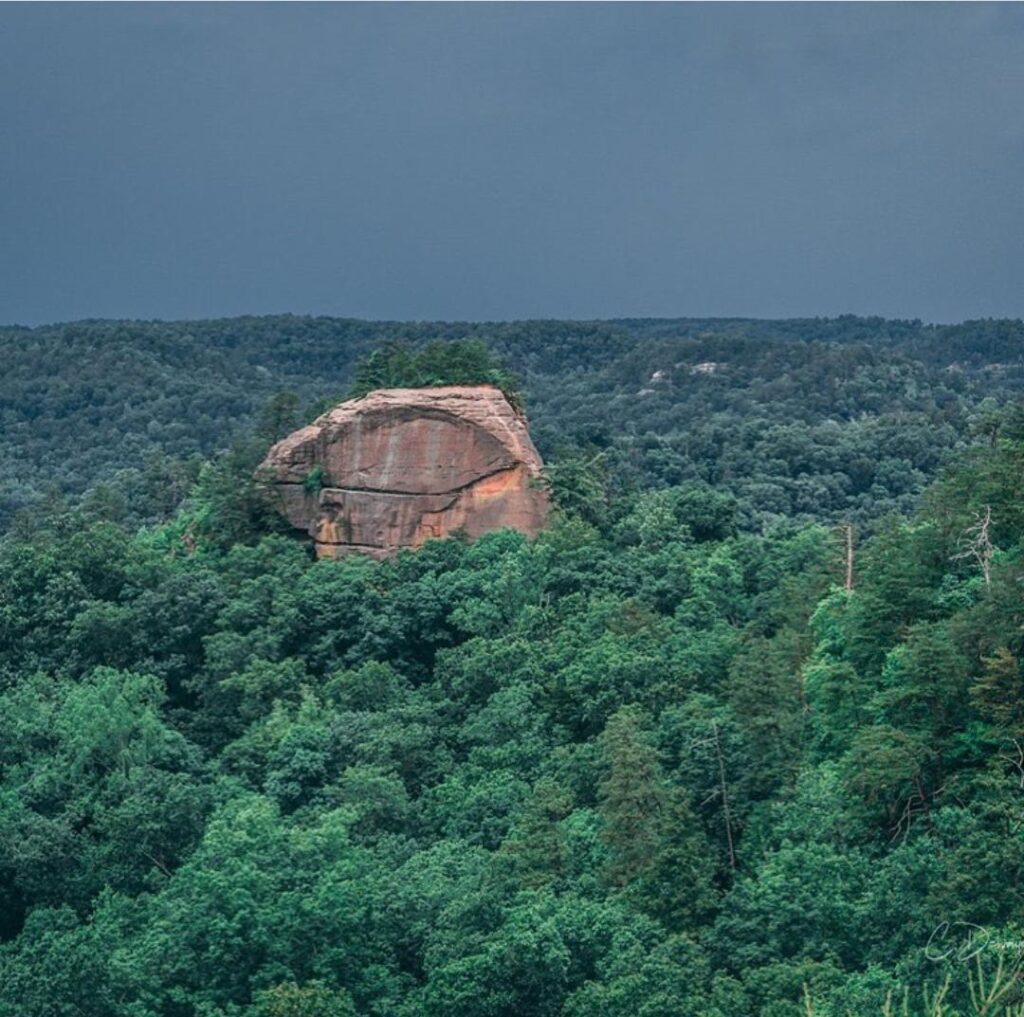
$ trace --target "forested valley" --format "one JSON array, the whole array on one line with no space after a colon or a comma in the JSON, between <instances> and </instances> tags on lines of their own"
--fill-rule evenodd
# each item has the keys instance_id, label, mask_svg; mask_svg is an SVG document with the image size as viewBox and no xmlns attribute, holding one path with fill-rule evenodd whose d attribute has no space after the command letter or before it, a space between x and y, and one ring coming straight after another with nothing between
<instances>
[{"instance_id":1,"label":"forested valley","mask_svg":"<svg viewBox=\"0 0 1024 1017\"><path fill-rule=\"evenodd\" d=\"M414 325L287 317L180 323L89 322L0 332L4 536L0 538L0 1017L988 1017L1024 1014L1024 407L1024 324L990 321L951 326L852 318L779 322L706 320ZM476 541L438 540L389 560L319 560L275 519L252 474L267 445L347 394L393 383L494 382L522 402L547 465L554 524L534 541L506 530Z\"/></svg>"}]
</instances>

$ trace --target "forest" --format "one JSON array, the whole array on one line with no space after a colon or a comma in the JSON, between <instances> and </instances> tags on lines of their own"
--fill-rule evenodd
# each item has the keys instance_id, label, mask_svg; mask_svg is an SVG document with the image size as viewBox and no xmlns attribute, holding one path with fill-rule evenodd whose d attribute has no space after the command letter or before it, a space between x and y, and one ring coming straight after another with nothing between
<instances>
[{"instance_id":1,"label":"forest","mask_svg":"<svg viewBox=\"0 0 1024 1017\"><path fill-rule=\"evenodd\" d=\"M0 381L5 536L0 537L0 1017L1021 1017L1024 1013L1024 342L1021 321L938 326L857 318L779 322L700 320L417 325L284 317L181 323L89 322L0 332L9 369ZM339 399L382 384L498 383L526 408L556 508L552 526L534 541L506 530L474 542L438 540L389 560L318 560L274 519L251 473L269 443Z\"/></svg>"},{"instance_id":2,"label":"forest","mask_svg":"<svg viewBox=\"0 0 1024 1017\"><path fill-rule=\"evenodd\" d=\"M597 458L623 493L694 482L706 482L739 499L742 528L756 532L776 520L853 520L863 525L891 511L907 513L947 459L992 424L1000 405L1024 387L1024 325L1019 321L984 321L948 326L849 317L784 321L682 320L411 324L284 316L170 323L89 321L35 328L0 328L5 364L0 376L0 529L21 513L36 514L62 498L74 500L103 482L91 498L126 525L154 524L167 517L187 491L203 461L252 434L301 423L352 390L358 360L391 343L418 349L437 341L484 341L518 380L537 446L546 459ZM267 404L287 393L277 404L290 412L266 418Z\"/></svg>"}]
</instances>

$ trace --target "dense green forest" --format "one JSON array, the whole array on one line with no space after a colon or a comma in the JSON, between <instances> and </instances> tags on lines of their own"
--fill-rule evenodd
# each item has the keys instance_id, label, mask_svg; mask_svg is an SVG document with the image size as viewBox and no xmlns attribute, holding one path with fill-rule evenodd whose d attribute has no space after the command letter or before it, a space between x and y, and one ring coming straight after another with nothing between
<instances>
[{"instance_id":1,"label":"dense green forest","mask_svg":"<svg viewBox=\"0 0 1024 1017\"><path fill-rule=\"evenodd\" d=\"M1024 414L1017 399L1020 323L942 328L858 319L817 322L619 322L590 325L400 326L301 318L175 325L90 324L5 332L4 456L17 477L0 565L0 1017L837 1017L1022 1015L1024 948ZM550 468L557 520L535 542L505 531L474 543L440 540L389 561L314 561L302 543L279 533L250 479L252 457L297 420L391 367L368 353L391 341L422 352L436 339L480 338L511 366ZM427 371L435 354L417 353L400 370Z\"/></svg>"},{"instance_id":2,"label":"dense green forest","mask_svg":"<svg viewBox=\"0 0 1024 1017\"><path fill-rule=\"evenodd\" d=\"M478 339L487 343L519 379L536 442L545 458L599 457L615 489L629 492L702 480L738 497L742 529L756 531L779 519L870 521L889 511L907 512L949 455L986 428L992 411L1024 383L1024 323L988 320L949 327L851 317L786 321L696 320L405 324L284 316L181 323L89 321L57 326L0 329L5 370L0 375L0 528L24 508L36 512L61 497L77 498L101 480L108 484L99 498L109 516L117 507L128 524L158 522L172 512L194 479L201 458L219 453L259 424L266 403L281 391L294 393L295 424L352 390L357 359L391 341L417 349L437 340Z\"/></svg>"}]
</instances>

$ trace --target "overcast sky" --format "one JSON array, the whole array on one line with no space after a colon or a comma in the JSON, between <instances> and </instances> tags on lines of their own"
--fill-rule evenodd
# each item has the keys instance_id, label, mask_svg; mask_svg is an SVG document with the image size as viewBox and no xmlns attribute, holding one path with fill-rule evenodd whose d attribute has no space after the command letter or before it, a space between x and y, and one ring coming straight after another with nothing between
<instances>
[{"instance_id":1,"label":"overcast sky","mask_svg":"<svg viewBox=\"0 0 1024 1017\"><path fill-rule=\"evenodd\" d=\"M283 312L405 319L664 316L792 316L872 313L937 321L1024 314L1024 4L402 4L0 5L0 322L36 323L85 317L176 318Z\"/></svg>"}]
</instances>

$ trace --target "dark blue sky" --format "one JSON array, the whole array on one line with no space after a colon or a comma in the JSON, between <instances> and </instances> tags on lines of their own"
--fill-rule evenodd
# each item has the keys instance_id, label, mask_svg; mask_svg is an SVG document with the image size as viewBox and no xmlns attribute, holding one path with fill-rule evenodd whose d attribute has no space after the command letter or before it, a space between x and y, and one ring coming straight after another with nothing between
<instances>
[{"instance_id":1,"label":"dark blue sky","mask_svg":"<svg viewBox=\"0 0 1024 1017\"><path fill-rule=\"evenodd\" d=\"M3 4L0 8L0 322L34 323L83 317L194 317L289 311L400 319L729 315L777 317L855 312L950 321L974 316L1024 316L1024 4L864 4L80 5Z\"/></svg>"}]
</instances>

